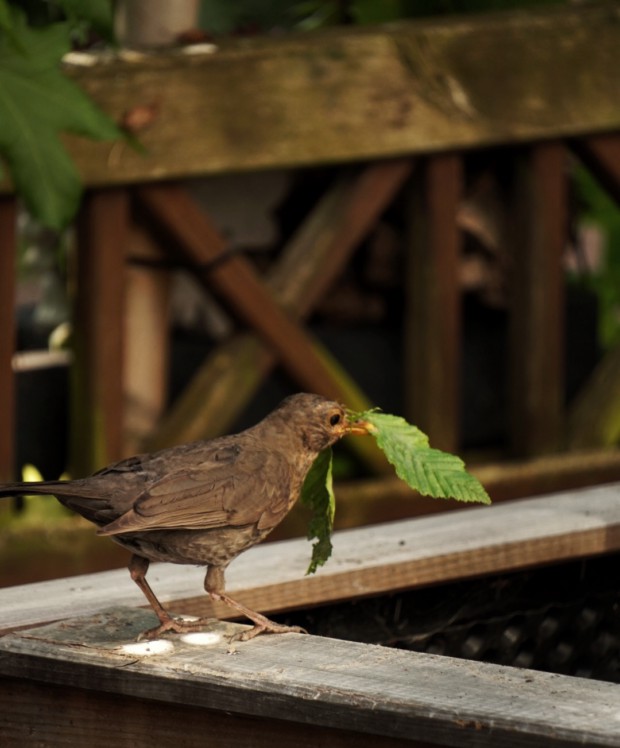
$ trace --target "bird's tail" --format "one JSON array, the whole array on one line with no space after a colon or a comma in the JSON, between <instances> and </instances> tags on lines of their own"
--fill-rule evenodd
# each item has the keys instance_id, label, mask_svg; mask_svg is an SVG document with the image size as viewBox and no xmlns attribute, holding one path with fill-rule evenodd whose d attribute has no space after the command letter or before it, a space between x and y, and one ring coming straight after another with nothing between
<instances>
[{"instance_id":1,"label":"bird's tail","mask_svg":"<svg viewBox=\"0 0 620 748\"><path fill-rule=\"evenodd\" d=\"M22 482L0 483L0 498L5 497L12 497L24 495L53 495L66 493L68 487L71 483L67 481L44 481L42 482Z\"/></svg>"}]
</instances>

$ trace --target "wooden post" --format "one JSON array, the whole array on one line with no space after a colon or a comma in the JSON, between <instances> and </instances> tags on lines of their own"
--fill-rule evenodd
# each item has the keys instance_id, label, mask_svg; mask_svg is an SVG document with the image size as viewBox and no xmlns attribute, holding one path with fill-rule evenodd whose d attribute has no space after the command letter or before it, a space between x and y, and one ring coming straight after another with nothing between
<instances>
[{"instance_id":1,"label":"wooden post","mask_svg":"<svg viewBox=\"0 0 620 748\"><path fill-rule=\"evenodd\" d=\"M142 451L144 438L151 434L163 412L167 398L169 343L170 334L169 325L171 274L165 267L144 267L139 264L140 260L158 260L165 256L154 241L152 235L142 223L133 221L128 238L128 250L130 254L126 273L127 283L126 298L124 382L125 403L124 424L124 452L128 455Z\"/></svg>"},{"instance_id":2,"label":"wooden post","mask_svg":"<svg viewBox=\"0 0 620 748\"><path fill-rule=\"evenodd\" d=\"M429 158L424 166L421 178L414 183L410 217L409 256L406 274L405 343L405 404L408 418L428 434L434 447L450 451L457 450L459 440L460 298L458 267L461 245L461 235L456 222L456 214L462 190L462 158L454 154L441 154Z\"/></svg>"},{"instance_id":3,"label":"wooden post","mask_svg":"<svg viewBox=\"0 0 620 748\"><path fill-rule=\"evenodd\" d=\"M5 196L0 199L0 480L8 480L14 477L15 465L15 385L12 363L15 346L15 288L16 268L15 264L16 246L16 202L13 197Z\"/></svg>"},{"instance_id":4,"label":"wooden post","mask_svg":"<svg viewBox=\"0 0 620 748\"><path fill-rule=\"evenodd\" d=\"M566 240L566 209L565 151L560 143L538 144L517 161L506 241L512 256L509 392L512 449L516 455L527 456L555 451L560 447L564 394L564 292L562 258Z\"/></svg>"},{"instance_id":5,"label":"wooden post","mask_svg":"<svg viewBox=\"0 0 620 748\"><path fill-rule=\"evenodd\" d=\"M125 315L125 269L124 260L128 219L128 195L121 189L94 191L86 195L78 221L77 282L75 305L75 360L73 376L72 427L72 470L77 477L122 456L123 422L123 350Z\"/></svg>"}]
</instances>

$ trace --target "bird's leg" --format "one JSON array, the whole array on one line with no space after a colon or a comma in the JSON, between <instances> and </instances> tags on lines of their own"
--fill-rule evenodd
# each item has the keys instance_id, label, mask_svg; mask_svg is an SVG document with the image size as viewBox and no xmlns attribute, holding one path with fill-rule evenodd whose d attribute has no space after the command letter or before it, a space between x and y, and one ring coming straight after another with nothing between
<instances>
[{"instance_id":1,"label":"bird's leg","mask_svg":"<svg viewBox=\"0 0 620 748\"><path fill-rule=\"evenodd\" d=\"M136 554L132 554L128 567L132 579L138 586L145 596L160 621L160 625L144 632L139 635L138 639L153 639L165 632L172 631L179 633L187 633L199 630L214 619L201 618L189 621L172 617L161 604L146 579L146 574L149 567L149 560Z\"/></svg>"},{"instance_id":2,"label":"bird's leg","mask_svg":"<svg viewBox=\"0 0 620 748\"><path fill-rule=\"evenodd\" d=\"M205 589L213 601L221 601L235 609L254 623L254 627L232 637L231 641L247 641L262 633L307 633L305 629L298 626L288 626L272 621L263 615L250 609L228 596L225 592L224 572L225 568L209 565L205 579Z\"/></svg>"}]
</instances>

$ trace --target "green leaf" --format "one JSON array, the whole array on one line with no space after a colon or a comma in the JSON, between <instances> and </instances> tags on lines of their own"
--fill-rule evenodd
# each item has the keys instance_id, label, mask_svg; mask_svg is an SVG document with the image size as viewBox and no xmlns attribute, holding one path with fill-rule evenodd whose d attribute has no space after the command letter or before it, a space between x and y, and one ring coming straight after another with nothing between
<instances>
[{"instance_id":1,"label":"green leaf","mask_svg":"<svg viewBox=\"0 0 620 748\"><path fill-rule=\"evenodd\" d=\"M401 417L381 413L374 410L355 415L361 420L365 420L374 426L373 434L388 460L395 468L396 474L412 488L422 494L438 498L452 498L460 501L490 504L490 498L481 483L465 469L465 465L459 457L430 447L427 435Z\"/></svg>"},{"instance_id":2,"label":"green leaf","mask_svg":"<svg viewBox=\"0 0 620 748\"><path fill-rule=\"evenodd\" d=\"M319 454L307 475L302 487L300 499L301 503L313 510L308 531L308 540L318 539L313 545L311 562L306 573L310 574L314 572L327 561L332 552L331 535L335 512L335 498L333 490L332 469L332 449L328 448Z\"/></svg>"},{"instance_id":3,"label":"green leaf","mask_svg":"<svg viewBox=\"0 0 620 748\"><path fill-rule=\"evenodd\" d=\"M60 60L69 49L69 24L59 23L40 28L29 28L20 12L13 12L12 32L25 52L20 55L11 39L5 34L0 39L0 151L10 168L15 188L35 217L51 228L62 228L70 222L78 208L82 185L74 165L59 139L59 133L65 131L100 139L114 139L122 137L121 130L79 88L61 72Z\"/></svg>"}]
</instances>

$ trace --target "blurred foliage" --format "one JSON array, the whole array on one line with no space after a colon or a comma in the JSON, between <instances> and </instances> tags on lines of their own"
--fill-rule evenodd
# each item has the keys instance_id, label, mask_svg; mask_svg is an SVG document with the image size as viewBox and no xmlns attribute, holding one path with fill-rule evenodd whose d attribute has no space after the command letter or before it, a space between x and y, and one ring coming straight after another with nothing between
<instances>
[{"instance_id":1,"label":"blurred foliage","mask_svg":"<svg viewBox=\"0 0 620 748\"><path fill-rule=\"evenodd\" d=\"M607 348L620 344L620 208L585 168L577 167L574 172L574 180L581 208L581 220L597 227L604 239L604 250L601 266L588 269L586 281L597 295L599 302L599 335L602 345Z\"/></svg>"},{"instance_id":2,"label":"blurred foliage","mask_svg":"<svg viewBox=\"0 0 620 748\"><path fill-rule=\"evenodd\" d=\"M389 22L401 19L439 15L483 12L518 9L535 9L547 5L569 4L570 0L299 0L293 2L282 0L240 0L232 4L226 0L203 0L201 7L201 27L215 34L261 30L294 28L302 30L310 30L331 25L346 23L368 24Z\"/></svg>"},{"instance_id":3,"label":"blurred foliage","mask_svg":"<svg viewBox=\"0 0 620 748\"><path fill-rule=\"evenodd\" d=\"M0 153L10 173L15 188L32 214L49 228L60 229L69 224L78 208L81 195L81 184L75 166L58 137L61 132L70 132L98 139L114 139L122 137L122 133L113 121L92 102L61 70L61 59L78 43L83 42L92 33L99 33L108 40L112 38L112 16L110 0L60 0L53 2L32 0L16 3L0 0Z\"/></svg>"}]
</instances>

